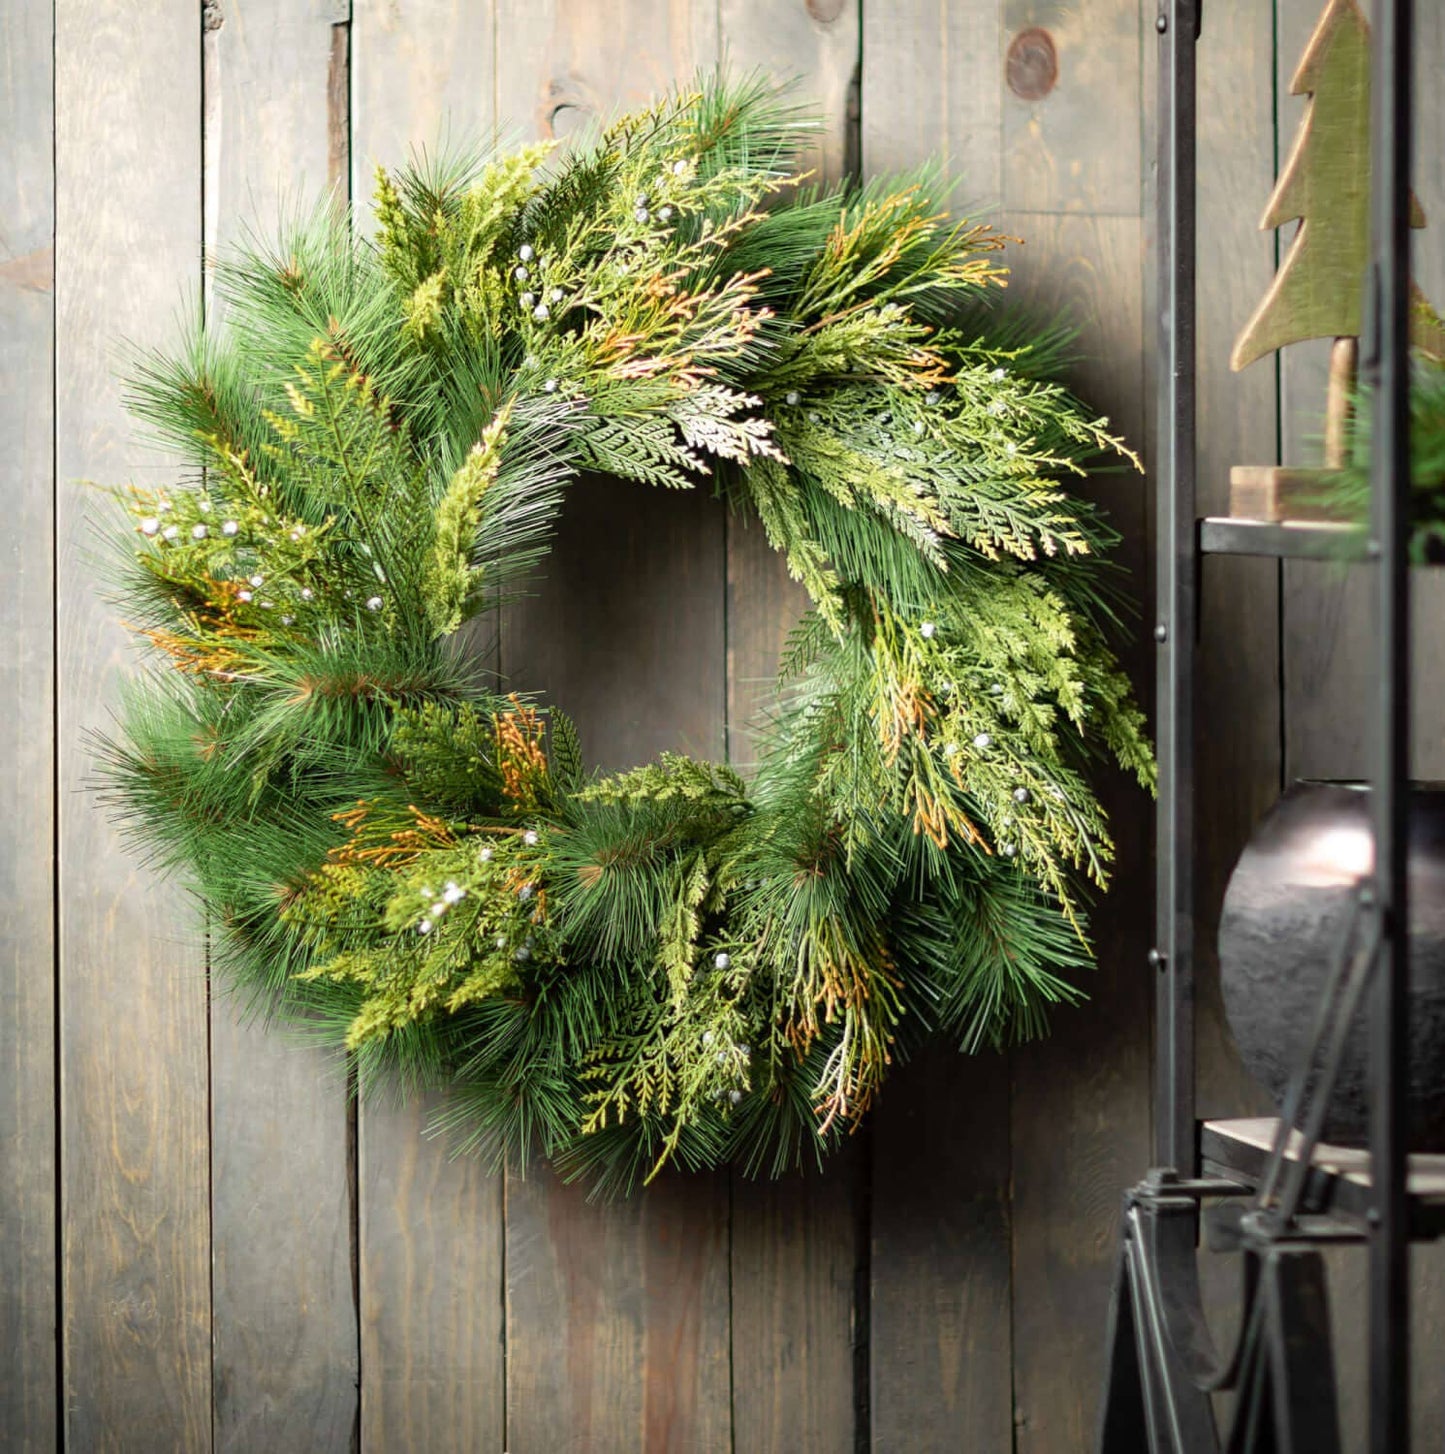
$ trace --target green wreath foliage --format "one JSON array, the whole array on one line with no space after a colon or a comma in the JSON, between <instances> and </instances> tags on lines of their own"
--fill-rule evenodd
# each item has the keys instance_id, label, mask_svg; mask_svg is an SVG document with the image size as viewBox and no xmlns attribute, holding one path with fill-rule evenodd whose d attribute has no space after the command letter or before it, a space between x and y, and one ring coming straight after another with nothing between
<instances>
[{"instance_id":1,"label":"green wreath foliage","mask_svg":"<svg viewBox=\"0 0 1445 1454\"><path fill-rule=\"evenodd\" d=\"M669 1163L777 1172L827 1149L874 1101L890 1065L936 1031L968 1051L1039 1033L1090 958L1080 899L1105 878L1112 845L1086 770L1110 755L1149 785L1154 769L1141 718L1105 638L1114 617L1106 524L1063 481L1128 451L1054 380L1061 338L997 313L1003 239L983 225L951 222L934 173L820 189L793 173L812 123L766 83L717 78L622 119L563 158L543 146L378 172L372 239L332 208L215 264L219 322L198 325L181 348L136 363L132 407L190 465L187 478L163 489L125 488L122 611L161 653L131 691L104 757L110 797L153 859L191 884L207 910L216 969L271 1013L289 1014L355 1057L362 1075L448 1089L441 1125L516 1165L534 1153L613 1192ZM675 754L611 777L590 773L569 719L485 676L457 634L513 597L545 550L568 483L586 470L666 489L710 488L759 522L813 602L791 639L754 776Z\"/></svg>"}]
</instances>

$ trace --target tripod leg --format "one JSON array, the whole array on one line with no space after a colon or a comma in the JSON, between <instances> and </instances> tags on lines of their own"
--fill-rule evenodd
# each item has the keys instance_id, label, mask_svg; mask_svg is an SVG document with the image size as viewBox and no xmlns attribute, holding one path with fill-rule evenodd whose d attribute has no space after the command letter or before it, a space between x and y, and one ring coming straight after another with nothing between
<instances>
[{"instance_id":1,"label":"tripod leg","mask_svg":"<svg viewBox=\"0 0 1445 1454\"><path fill-rule=\"evenodd\" d=\"M1151 1447L1140 1339L1134 1304L1134 1276L1127 1229L1120 1250L1110 1302L1106 1341L1108 1363L1101 1412L1098 1454L1149 1454Z\"/></svg>"},{"instance_id":2,"label":"tripod leg","mask_svg":"<svg viewBox=\"0 0 1445 1454\"><path fill-rule=\"evenodd\" d=\"M1276 1443L1282 1454L1339 1454L1340 1442L1336 1390L1332 1355L1327 1282L1323 1259L1319 1251L1275 1248L1265 1254L1262 1276Z\"/></svg>"}]
</instances>

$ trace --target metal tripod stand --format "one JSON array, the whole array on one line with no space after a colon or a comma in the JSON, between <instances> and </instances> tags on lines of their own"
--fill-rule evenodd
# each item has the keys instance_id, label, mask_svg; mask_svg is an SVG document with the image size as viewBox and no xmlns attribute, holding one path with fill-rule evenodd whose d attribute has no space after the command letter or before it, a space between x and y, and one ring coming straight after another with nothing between
<instances>
[{"instance_id":1,"label":"metal tripod stand","mask_svg":"<svg viewBox=\"0 0 1445 1454\"><path fill-rule=\"evenodd\" d=\"M1406 822L1409 783L1410 633L1407 560L1409 199L1412 0L1375 0L1373 12L1371 252L1360 376L1375 392L1371 527L1359 553L1375 570L1378 641L1371 782L1376 867L1361 889L1284 1109L1268 1146L1217 1131L1200 1136L1194 1102L1193 677L1199 571L1210 553L1321 556L1333 548L1309 531L1195 518L1195 61L1203 0L1159 0L1160 460L1158 466L1158 802L1155 966L1157 987L1154 1168L1127 1195L1110 1321L1099 1447L1103 1454L1336 1454L1340 1447L1323 1247L1343 1241L1367 1242L1369 1251L1369 1435L1371 1454L1398 1454L1409 1447L1409 1242L1445 1232L1445 1202L1409 1195L1405 1149L1407 899ZM1368 1177L1319 1166L1316 1152L1349 1023L1362 1007L1369 1014L1371 1115ZM1230 1352L1218 1351L1204 1317L1195 1257L1202 1225L1217 1245L1239 1253L1244 1314ZM1222 1444L1210 1394L1228 1387L1238 1393L1233 1423Z\"/></svg>"}]
</instances>

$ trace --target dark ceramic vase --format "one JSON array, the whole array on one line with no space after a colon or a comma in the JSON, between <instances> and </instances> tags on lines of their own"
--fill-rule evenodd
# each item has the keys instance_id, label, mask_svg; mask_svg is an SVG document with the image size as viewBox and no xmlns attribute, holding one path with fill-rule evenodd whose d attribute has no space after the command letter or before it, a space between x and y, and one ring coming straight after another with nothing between
<instances>
[{"instance_id":1,"label":"dark ceramic vase","mask_svg":"<svg viewBox=\"0 0 1445 1454\"><path fill-rule=\"evenodd\" d=\"M1258 826L1234 870L1224 900L1218 943L1223 995L1229 1020L1246 1067L1281 1104L1348 923L1353 888L1373 864L1369 791L1358 785L1297 781ZM1410 1149L1445 1150L1445 785L1415 785L1410 798L1409 883L1411 926L1410 985ZM1362 1145L1368 1138L1367 1007L1362 1007L1352 1026L1322 1139L1337 1144Z\"/></svg>"}]
</instances>

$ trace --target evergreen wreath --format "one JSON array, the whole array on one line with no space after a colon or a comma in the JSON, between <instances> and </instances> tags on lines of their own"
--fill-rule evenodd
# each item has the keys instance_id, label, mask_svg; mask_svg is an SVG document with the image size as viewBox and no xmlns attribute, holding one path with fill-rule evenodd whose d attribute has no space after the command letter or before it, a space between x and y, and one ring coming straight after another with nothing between
<instances>
[{"instance_id":1,"label":"evergreen wreath","mask_svg":"<svg viewBox=\"0 0 1445 1454\"><path fill-rule=\"evenodd\" d=\"M1154 771L1141 716L1105 639L1116 607L1101 555L1114 536L1061 478L1129 451L1054 381L1063 337L996 316L1004 238L985 226L950 222L936 174L816 189L792 172L813 123L765 82L717 79L619 120L586 147L549 161L549 145L377 172L373 241L333 207L214 265L223 322L197 324L183 348L136 361L131 407L189 462L190 477L167 489L126 488L121 608L164 657L135 683L104 754L108 793L153 860L193 885L210 918L213 966L269 1011L291 1014L375 1072L450 1090L438 1124L516 1165L535 1152L613 1192L669 1163L777 1172L825 1149L869 1107L891 1063L936 1030L970 1051L1042 1032L1048 1007L1081 996L1067 975L1089 963L1081 894L1104 880L1112 846L1085 769L1110 754L1148 786ZM589 774L569 719L486 679L457 631L507 601L544 552L568 482L588 470L663 488L711 487L760 523L813 604L791 637L754 777L675 754L616 776Z\"/></svg>"}]
</instances>

